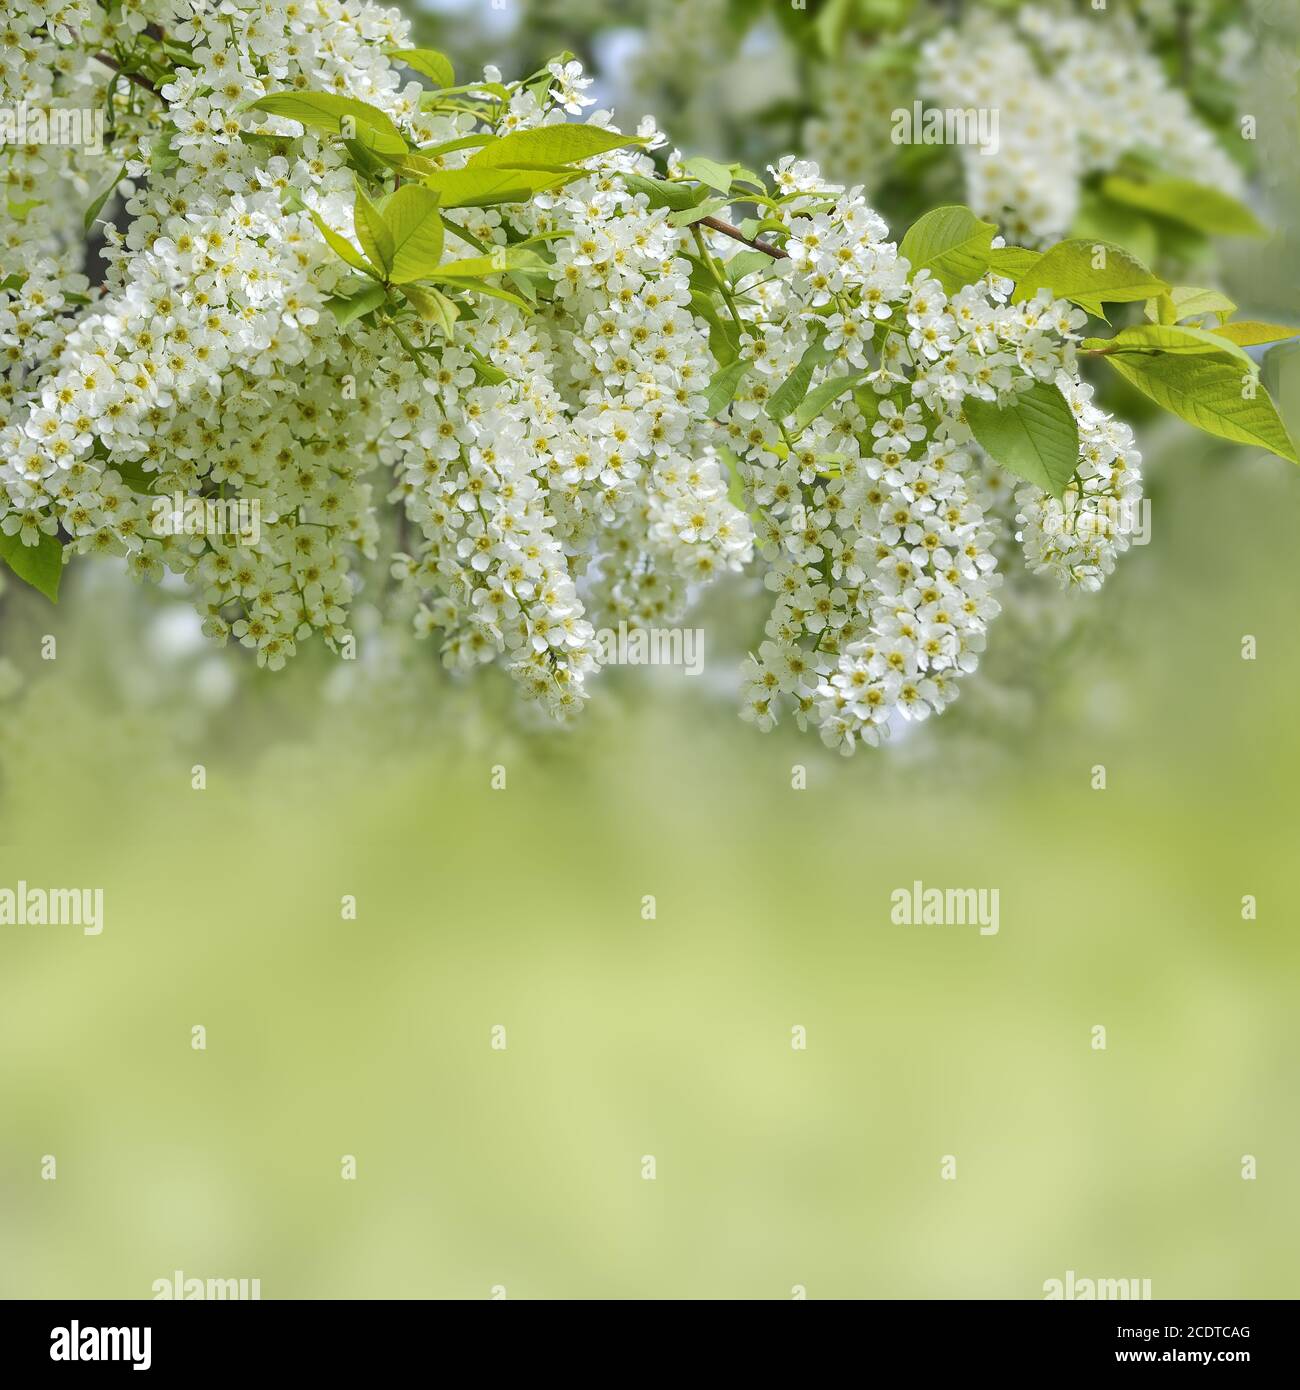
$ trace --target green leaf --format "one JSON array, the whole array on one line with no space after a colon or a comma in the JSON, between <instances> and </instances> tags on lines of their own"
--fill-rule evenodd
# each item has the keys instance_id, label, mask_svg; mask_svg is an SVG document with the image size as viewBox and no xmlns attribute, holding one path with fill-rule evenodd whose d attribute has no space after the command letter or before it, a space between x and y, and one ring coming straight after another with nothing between
<instances>
[{"instance_id":1,"label":"green leaf","mask_svg":"<svg viewBox=\"0 0 1300 1390\"><path fill-rule=\"evenodd\" d=\"M534 313L533 304L521 296L485 280L465 278L447 278L443 283L462 290L471 290L475 293L497 299L512 304L527 315ZM435 279L442 278L435 275Z\"/></svg>"},{"instance_id":2,"label":"green leaf","mask_svg":"<svg viewBox=\"0 0 1300 1390\"><path fill-rule=\"evenodd\" d=\"M455 77L453 65L446 55L436 50L424 48L383 50L387 56L397 60L431 79L438 88L445 88L454 85Z\"/></svg>"},{"instance_id":3,"label":"green leaf","mask_svg":"<svg viewBox=\"0 0 1300 1390\"><path fill-rule=\"evenodd\" d=\"M407 184L397 189L384 203L382 215L392 242L391 280L398 285L430 275L437 267L442 253L445 233L439 210L439 196L427 187Z\"/></svg>"},{"instance_id":4,"label":"green leaf","mask_svg":"<svg viewBox=\"0 0 1300 1390\"><path fill-rule=\"evenodd\" d=\"M1256 321L1227 322L1209 331L1212 335L1225 338L1234 343L1243 346L1249 346L1283 341L1300 335L1300 329Z\"/></svg>"},{"instance_id":5,"label":"green leaf","mask_svg":"<svg viewBox=\"0 0 1300 1390\"><path fill-rule=\"evenodd\" d=\"M860 385L867 373L863 371L834 376L809 392L795 413L794 431L797 435L822 414L836 399L847 391Z\"/></svg>"},{"instance_id":6,"label":"green leaf","mask_svg":"<svg viewBox=\"0 0 1300 1390\"><path fill-rule=\"evenodd\" d=\"M1125 328L1108 339L1090 338L1083 340L1082 346L1088 350L1095 350L1107 355L1118 352L1229 353L1236 356L1246 370L1254 370L1254 363L1241 347L1227 342L1210 331L1191 325L1165 324L1143 324Z\"/></svg>"},{"instance_id":7,"label":"green leaf","mask_svg":"<svg viewBox=\"0 0 1300 1390\"><path fill-rule=\"evenodd\" d=\"M1156 403L1213 436L1263 448L1290 461L1300 463L1300 458L1273 404L1253 375L1242 371L1239 363L1226 352L1219 354L1156 354L1152 355L1114 354L1105 359L1118 374ZM1243 393L1253 388L1253 398Z\"/></svg>"},{"instance_id":8,"label":"green leaf","mask_svg":"<svg viewBox=\"0 0 1300 1390\"><path fill-rule=\"evenodd\" d=\"M164 132L155 139L151 147L149 161L151 172L156 176L162 176L177 166L179 162L179 158L172 148L170 134Z\"/></svg>"},{"instance_id":9,"label":"green leaf","mask_svg":"<svg viewBox=\"0 0 1300 1390\"><path fill-rule=\"evenodd\" d=\"M888 397L881 395L871 388L858 388L853 391L854 401L864 418L865 428L869 429L880 417L881 406Z\"/></svg>"},{"instance_id":10,"label":"green leaf","mask_svg":"<svg viewBox=\"0 0 1300 1390\"><path fill-rule=\"evenodd\" d=\"M1030 273L1041 259L1042 253L1037 251L1015 246L1007 246L999 248L991 248L988 254L988 266L999 275L1017 282Z\"/></svg>"},{"instance_id":11,"label":"green leaf","mask_svg":"<svg viewBox=\"0 0 1300 1390\"><path fill-rule=\"evenodd\" d=\"M382 286L370 283L351 296L335 295L327 300L326 304L333 314L340 327L346 327L358 318L380 306L386 300L386 292Z\"/></svg>"},{"instance_id":12,"label":"green leaf","mask_svg":"<svg viewBox=\"0 0 1300 1390\"><path fill-rule=\"evenodd\" d=\"M293 140L298 137L264 131L241 130L239 138L244 142L269 154L287 157L291 150Z\"/></svg>"},{"instance_id":13,"label":"green leaf","mask_svg":"<svg viewBox=\"0 0 1300 1390\"><path fill-rule=\"evenodd\" d=\"M546 268L546 262L534 252L522 247L497 246L487 255L445 262L435 267L436 277L444 279L478 279L489 275L522 270L537 270Z\"/></svg>"},{"instance_id":14,"label":"green leaf","mask_svg":"<svg viewBox=\"0 0 1300 1390\"><path fill-rule=\"evenodd\" d=\"M684 161L683 170L690 177L722 194L730 194L733 177L732 170L728 167L702 156L695 156Z\"/></svg>"},{"instance_id":15,"label":"green leaf","mask_svg":"<svg viewBox=\"0 0 1300 1390\"><path fill-rule=\"evenodd\" d=\"M670 212L667 221L674 227L685 228L728 207L730 201L725 198L713 198L697 206Z\"/></svg>"},{"instance_id":16,"label":"green leaf","mask_svg":"<svg viewBox=\"0 0 1300 1390\"><path fill-rule=\"evenodd\" d=\"M807 395L812 377L817 368L825 365L836 357L835 350L824 347L824 337L820 337L806 349L795 368L769 399L766 409L769 418L779 423L795 412Z\"/></svg>"},{"instance_id":17,"label":"green leaf","mask_svg":"<svg viewBox=\"0 0 1300 1390\"><path fill-rule=\"evenodd\" d=\"M358 243L370 262L378 268L386 280L392 268L395 250L393 234L383 216L370 199L358 180L356 184L356 194L354 206L354 227Z\"/></svg>"},{"instance_id":18,"label":"green leaf","mask_svg":"<svg viewBox=\"0 0 1300 1390\"><path fill-rule=\"evenodd\" d=\"M688 278L688 283L692 290L700 291L712 295L718 286L718 279L707 261L698 256L686 253L686 258L691 266L691 271Z\"/></svg>"},{"instance_id":19,"label":"green leaf","mask_svg":"<svg viewBox=\"0 0 1300 1390\"><path fill-rule=\"evenodd\" d=\"M1077 423L1069 405L1059 389L1051 383L1035 382L1028 390L1013 397L1004 408L969 396L962 409L977 441L996 463L1060 499L1079 464L1079 440Z\"/></svg>"},{"instance_id":20,"label":"green leaf","mask_svg":"<svg viewBox=\"0 0 1300 1390\"><path fill-rule=\"evenodd\" d=\"M674 211L680 211L697 205L707 197L707 186L668 182L664 180L628 174L621 177L625 187L634 194L646 194L650 208L667 207Z\"/></svg>"},{"instance_id":21,"label":"green leaf","mask_svg":"<svg viewBox=\"0 0 1300 1390\"><path fill-rule=\"evenodd\" d=\"M1236 199L1217 189L1181 178L1164 177L1144 182L1113 175L1102 181L1102 193L1114 201L1171 219L1210 236L1264 236L1267 231L1249 209Z\"/></svg>"},{"instance_id":22,"label":"green leaf","mask_svg":"<svg viewBox=\"0 0 1300 1390\"><path fill-rule=\"evenodd\" d=\"M737 184L746 184L766 195L767 187L763 178L752 170L738 163L732 163L729 167L732 178L733 190Z\"/></svg>"},{"instance_id":23,"label":"green leaf","mask_svg":"<svg viewBox=\"0 0 1300 1390\"><path fill-rule=\"evenodd\" d=\"M479 98L490 96L500 101L507 101L511 95L504 85L498 83L479 81L422 93L420 99L421 110L437 109L465 111L466 107L462 104L450 102L446 99L456 95L471 94Z\"/></svg>"},{"instance_id":24,"label":"green leaf","mask_svg":"<svg viewBox=\"0 0 1300 1390\"><path fill-rule=\"evenodd\" d=\"M510 283L528 303L531 311L541 301L537 286L531 277L540 273L526 268L519 271L509 271L507 277Z\"/></svg>"},{"instance_id":25,"label":"green leaf","mask_svg":"<svg viewBox=\"0 0 1300 1390\"><path fill-rule=\"evenodd\" d=\"M402 293L423 320L435 326L449 339L452 335L455 321L459 313L456 304L434 288L410 284L402 286Z\"/></svg>"},{"instance_id":26,"label":"green leaf","mask_svg":"<svg viewBox=\"0 0 1300 1390\"><path fill-rule=\"evenodd\" d=\"M83 220L83 232L87 233L104 206L115 192L118 185L125 176L127 164L123 163L108 185L94 200L86 210Z\"/></svg>"},{"instance_id":27,"label":"green leaf","mask_svg":"<svg viewBox=\"0 0 1300 1390\"><path fill-rule=\"evenodd\" d=\"M297 121L305 127L324 130L357 140L368 149L402 155L408 148L406 142L385 112L369 104L340 94L307 91L274 93L251 103L248 108ZM349 127L346 131L342 123L349 120Z\"/></svg>"},{"instance_id":28,"label":"green leaf","mask_svg":"<svg viewBox=\"0 0 1300 1390\"><path fill-rule=\"evenodd\" d=\"M1100 316L1102 304L1130 302L1148 299L1168 292L1169 286L1124 248L1108 242L1092 242L1085 239L1071 239L1059 243L1045 252L1037 264L1017 286L1011 300L1016 303L1034 298L1039 289L1046 288L1057 298L1067 299Z\"/></svg>"},{"instance_id":29,"label":"green leaf","mask_svg":"<svg viewBox=\"0 0 1300 1390\"><path fill-rule=\"evenodd\" d=\"M733 400L741 381L752 365L749 361L740 358L722 367L712 376L707 389L706 412L708 418L713 418L720 414Z\"/></svg>"},{"instance_id":30,"label":"green leaf","mask_svg":"<svg viewBox=\"0 0 1300 1390\"><path fill-rule=\"evenodd\" d=\"M592 125L563 123L512 132L485 146L469 159L467 168L510 166L516 167L569 165L619 147L644 143L640 138Z\"/></svg>"},{"instance_id":31,"label":"green leaf","mask_svg":"<svg viewBox=\"0 0 1300 1390\"><path fill-rule=\"evenodd\" d=\"M115 461L109 466L132 491L143 494L152 494L154 482L161 476L157 471L149 472L139 461Z\"/></svg>"},{"instance_id":32,"label":"green leaf","mask_svg":"<svg viewBox=\"0 0 1300 1390\"><path fill-rule=\"evenodd\" d=\"M814 31L823 55L827 60L834 60L843 53L846 31L851 20L854 7L854 0L826 0L817 13L813 22Z\"/></svg>"},{"instance_id":33,"label":"green leaf","mask_svg":"<svg viewBox=\"0 0 1300 1390\"><path fill-rule=\"evenodd\" d=\"M373 268L363 255L343 237L331 229L314 209L305 208L309 215L324 237L327 243L347 264L375 279L381 278L377 271Z\"/></svg>"},{"instance_id":34,"label":"green leaf","mask_svg":"<svg viewBox=\"0 0 1300 1390\"><path fill-rule=\"evenodd\" d=\"M465 149L478 148L491 142L497 137L489 133L476 133L443 142L435 145L422 147L419 156L411 156L412 163L418 160L421 164L428 165L424 169L425 173L437 172L438 166L432 163L435 157L459 151Z\"/></svg>"},{"instance_id":35,"label":"green leaf","mask_svg":"<svg viewBox=\"0 0 1300 1390\"><path fill-rule=\"evenodd\" d=\"M1213 313L1221 319L1229 317L1238 306L1218 290L1198 287L1177 286L1170 289L1168 294L1149 301L1144 309L1145 317L1150 321L1160 323L1176 323L1182 320L1200 317Z\"/></svg>"},{"instance_id":36,"label":"green leaf","mask_svg":"<svg viewBox=\"0 0 1300 1390\"><path fill-rule=\"evenodd\" d=\"M466 341L463 345L474 359L476 372L481 382L490 385L501 384L509 379L506 372L494 366L470 343Z\"/></svg>"},{"instance_id":37,"label":"green leaf","mask_svg":"<svg viewBox=\"0 0 1300 1390\"><path fill-rule=\"evenodd\" d=\"M399 178L411 181L421 181L430 175L440 172L439 164L414 151L400 155L384 153L377 156L386 167L395 171Z\"/></svg>"},{"instance_id":38,"label":"green leaf","mask_svg":"<svg viewBox=\"0 0 1300 1390\"><path fill-rule=\"evenodd\" d=\"M57 603L63 565L63 548L54 537L42 533L36 546L25 546L18 535L11 536L0 533L0 558L17 577L46 596L52 603Z\"/></svg>"},{"instance_id":39,"label":"green leaf","mask_svg":"<svg viewBox=\"0 0 1300 1390\"><path fill-rule=\"evenodd\" d=\"M721 316L710 294L700 290L692 290L690 295L692 310L709 325L709 345L714 358L721 364L731 363L739 356L740 334L731 318Z\"/></svg>"},{"instance_id":40,"label":"green leaf","mask_svg":"<svg viewBox=\"0 0 1300 1390\"><path fill-rule=\"evenodd\" d=\"M516 242L512 240L512 244L525 246L547 242L553 240L564 240L572 235L571 229L558 228L549 230L533 232L525 236ZM507 227L507 231L513 236L518 234L514 229Z\"/></svg>"},{"instance_id":41,"label":"green leaf","mask_svg":"<svg viewBox=\"0 0 1300 1390\"><path fill-rule=\"evenodd\" d=\"M423 185L438 194L443 207L481 206L526 201L539 192L556 188L580 175L576 172L562 173L488 166L436 171L422 178Z\"/></svg>"},{"instance_id":42,"label":"green leaf","mask_svg":"<svg viewBox=\"0 0 1300 1390\"><path fill-rule=\"evenodd\" d=\"M997 229L994 224L980 220L967 207L954 205L941 207L926 213L909 228L899 246L899 254L911 263L913 277L923 269L928 269L950 295L965 285L978 281L990 263L991 241Z\"/></svg>"},{"instance_id":43,"label":"green leaf","mask_svg":"<svg viewBox=\"0 0 1300 1390\"><path fill-rule=\"evenodd\" d=\"M727 280L733 286L745 277L756 272L768 270L772 264L772 257L762 251L741 251L726 261L724 267Z\"/></svg>"},{"instance_id":44,"label":"green leaf","mask_svg":"<svg viewBox=\"0 0 1300 1390\"><path fill-rule=\"evenodd\" d=\"M1160 261L1189 266L1202 264L1212 254L1210 238L1205 234L1171 219L1153 216L1149 218L1157 236L1157 254L1147 263L1154 264Z\"/></svg>"},{"instance_id":45,"label":"green leaf","mask_svg":"<svg viewBox=\"0 0 1300 1390\"><path fill-rule=\"evenodd\" d=\"M344 139L343 144L348 156L348 161L352 168L368 179L381 180L386 174L391 162L399 158L393 155L383 155L373 152L356 139Z\"/></svg>"}]
</instances>

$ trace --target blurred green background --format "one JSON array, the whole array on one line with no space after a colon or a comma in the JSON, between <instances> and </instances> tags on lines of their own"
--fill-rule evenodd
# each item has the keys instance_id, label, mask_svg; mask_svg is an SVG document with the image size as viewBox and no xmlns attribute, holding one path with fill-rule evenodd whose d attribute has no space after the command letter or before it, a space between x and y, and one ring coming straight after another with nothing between
<instances>
[{"instance_id":1,"label":"blurred green background","mask_svg":"<svg viewBox=\"0 0 1300 1390\"><path fill-rule=\"evenodd\" d=\"M1052 1277L1150 1278L1155 1297L1298 1297L1300 954L1295 914L1300 476L1286 463L1148 422L1144 429L1155 529L1072 624L1049 601L993 625L988 662L951 713L891 748L844 761L788 727L764 738L735 718L734 666L762 629L756 580L731 585L705 604L707 676L630 669L603 675L583 721L561 734L521 723L503 677L452 685L427 646L410 649L376 626L354 671L309 654L277 677L200 644L177 596L137 589L108 565L81 566L56 611L8 590L0 614L0 883L103 886L106 929L0 927L0 1296L148 1297L160 1277L260 1278L263 1297L416 1297L743 1298L1039 1297ZM891 925L890 893L914 882L999 889L1001 931ZM1285 237L1225 263L1245 316L1294 317L1294 263ZM1268 366L1296 429L1300 354L1276 353ZM1242 921L1242 895L1258 898L1258 921Z\"/></svg>"},{"instance_id":2,"label":"blurred green background","mask_svg":"<svg viewBox=\"0 0 1300 1390\"><path fill-rule=\"evenodd\" d=\"M692 681L612 681L571 735L523 736L430 681L422 712L371 696L328 707L306 669L286 676L285 709L234 709L200 729L148 709L85 668L70 637L46 669L15 639L33 689L5 710L2 881L104 886L106 929L0 928L0 1290L6 1295L147 1296L160 1276L260 1277L264 1296L437 1296L662 1297L915 1296L1038 1297L1048 1277L1150 1277L1156 1296L1296 1297L1297 1199L1295 817L1298 758L1294 548L1300 480L1274 460L1180 457L1180 486L1161 497L1153 546L1135 552L1096 602L1124 649L1095 680L1085 651L1035 718L984 740L944 721L886 754L844 762L788 731L760 737ZM913 882L999 888L1001 931L890 925L890 890ZM148 685L150 653L126 635L118 661ZM57 634L90 594L74 595L47 628ZM357 895L358 920L340 920L342 894ZM793 763L808 765L808 790L791 790ZM1242 634L1257 635L1258 660L1240 659ZM1257 895L1259 920L1240 919L1244 893ZM940 1180L942 1155L957 1155L957 1181ZM357 1181L340 1179L341 1155L357 1156ZM1241 1180L1242 1154L1258 1157L1258 1180ZM58 1157L57 1182L39 1178L45 1153ZM641 920L642 894L657 895L657 920ZM1106 764L1108 789L1090 790L1093 764ZM202 762L209 789L190 790L191 766ZM207 1051L190 1049L193 1024L208 1029ZM489 789L493 764L507 767L506 790Z\"/></svg>"}]
</instances>

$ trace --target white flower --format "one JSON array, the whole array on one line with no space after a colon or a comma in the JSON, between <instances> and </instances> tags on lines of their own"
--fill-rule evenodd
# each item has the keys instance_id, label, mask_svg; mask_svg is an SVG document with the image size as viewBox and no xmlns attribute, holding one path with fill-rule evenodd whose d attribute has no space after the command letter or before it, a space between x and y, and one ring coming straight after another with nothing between
<instances>
[{"instance_id":1,"label":"white flower","mask_svg":"<svg viewBox=\"0 0 1300 1390\"><path fill-rule=\"evenodd\" d=\"M547 71L556 79L551 89L551 98L567 112L575 115L580 114L584 107L595 105L594 99L583 94L591 85L593 80L584 76L582 65L574 60L562 65L558 60L547 64Z\"/></svg>"},{"instance_id":2,"label":"white flower","mask_svg":"<svg viewBox=\"0 0 1300 1390\"><path fill-rule=\"evenodd\" d=\"M531 316L509 301L478 294L446 340L411 320L401 337L372 317L340 328L326 301L354 281L289 193L334 228L352 226L354 176L337 141L303 131L272 152L240 133L268 127L251 113L229 114L266 85L345 91L382 109L422 143L448 146L447 169L471 157L464 138L500 115L496 134L555 123L592 105L577 63L551 64L549 93L522 88L473 112L426 112L383 50L407 45L406 23L371 4L235 5L245 24L228 26L226 6L174 15L171 0L156 0L195 55L156 102L122 110L118 140L147 176L122 187L125 233L108 238L105 291L87 304L76 254L83 197L57 187L6 242L25 276L0 295L0 342L10 353L0 417L0 530L30 546L59 534L72 552L122 554L142 581L180 575L212 639L236 641L259 666L277 671L313 638L342 653L352 642L351 611L370 560L399 584L418 635L436 638L444 665L461 672L496 660L557 719L580 710L601 657L597 628L677 624L702 587L761 556L772 605L758 653L745 666L744 717L766 730L787 712L845 753L944 708L979 661L994 616L1010 519L995 508L961 408L968 397L998 401L1040 379L1058 383L1080 422L1080 469L1063 505L1028 487L1015 497L1028 564L1081 588L1100 582L1127 540L1100 510L1139 494L1131 434L1096 409L1073 369L1079 312L1047 295L1012 307L1007 282L986 279L951 296L930 276L909 271L863 194L828 185L813 162L786 157L772 169L786 260L745 290L739 349L751 363L735 399L711 418L704 400L727 350L693 298L695 239L625 181L655 171L645 148L619 148L589 161L583 176L524 203L464 211L443 255L463 257L467 237L493 246L544 237L550 285ZM819 361L808 387L843 386L811 421L768 414L773 394L814 347ZM20 12L38 59L0 68L1 96L49 82L39 58L43 8ZM148 485L186 500L186 524L159 535ZM381 563L379 501L400 507L405 533ZM102 96L109 80L94 43L75 50L85 78ZM709 231L704 242L722 264L744 248ZM650 149L664 142L651 121L637 127ZM112 171L87 168L77 177L100 187Z\"/></svg>"}]
</instances>

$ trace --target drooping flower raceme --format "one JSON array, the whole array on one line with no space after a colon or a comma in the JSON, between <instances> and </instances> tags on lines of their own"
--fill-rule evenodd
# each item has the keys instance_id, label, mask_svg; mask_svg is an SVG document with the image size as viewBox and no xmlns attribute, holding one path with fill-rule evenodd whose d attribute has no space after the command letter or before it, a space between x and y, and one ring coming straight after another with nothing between
<instances>
[{"instance_id":1,"label":"drooping flower raceme","mask_svg":"<svg viewBox=\"0 0 1300 1390\"><path fill-rule=\"evenodd\" d=\"M96 170L71 159L19 229L6 231L0 334L7 362L0 436L0 527L29 546L122 555L139 577L182 576L212 638L239 641L275 670L313 635L348 656L351 602L382 537L378 505L386 498L405 518L391 569L418 601L417 631L434 636L452 669L501 660L528 695L561 717L581 706L600 661L599 627L675 624L700 587L760 556L773 606L764 636L745 671L745 716L767 728L785 711L845 752L885 736L892 722L941 711L977 663L998 605L997 552L1018 533L1030 564L1069 586L1094 588L1126 541L1113 527L1065 525L1089 499L1134 497L1140 481L1130 433L1093 406L1078 378L1075 346L1085 315L1045 291L1016 304L995 270L960 288L910 266L859 192L826 185L812 163L786 158L773 168L764 243L748 244L724 221L682 217L670 193L689 182L651 121L525 196L447 207L441 260L428 276L446 295L382 286L371 308L348 313L366 244L361 185L382 193L417 165L398 161L396 177L343 138L252 108L269 91L322 91L364 102L392 122L424 169L464 170L489 141L561 124L590 106L580 69L561 61L523 84L487 83L439 105L384 52L408 43L397 12L320 0L308 11L272 0L226 0L216 9L160 0L111 14L86 0L60 9L26 3L12 15L22 57L4 65L6 101L48 70L47 96L109 109L115 134ZM1080 467L1060 501L1032 485L997 496L962 409L969 398L1006 405L1038 382L1058 385L1079 423ZM90 293L78 261L82 184L109 182L123 164L124 231L108 225L103 291ZM256 504L256 528L176 525L173 499ZM160 45L142 82L114 72L151 42ZM35 182L44 155L12 150L13 168ZM454 278L476 257L485 269L471 286Z\"/></svg>"},{"instance_id":2,"label":"drooping flower raceme","mask_svg":"<svg viewBox=\"0 0 1300 1390\"><path fill-rule=\"evenodd\" d=\"M775 600L764 643L748 666L746 716L766 728L784 706L843 750L884 737L894 716L922 720L954 699L957 681L977 666L989 623L998 611L995 540L1011 519L995 511L987 462L962 418L965 399L1002 400L1038 380L1061 385L1085 431L1080 437L1085 461L1074 487L1091 513L1095 494L1135 496L1140 476L1130 433L1090 407L1076 374L1074 339L1086 315L1045 293L1019 305L1006 303L1012 284L992 274L950 296L926 271L911 275L880 219L856 196L840 193L827 209L817 169L804 161L784 160L776 172L778 187L805 196L786 203L790 273L770 277L753 292L762 307L751 334L754 368L741 382L725 428L761 522L759 538ZM1052 549L1040 541L1076 498L1069 489L1061 502L1028 485L1017 494L1031 566L1054 574L1062 584L1092 586L1128 540L1117 526ZM830 360L816 368L814 382L862 369L864 389L847 390L801 430L763 408L817 341Z\"/></svg>"},{"instance_id":3,"label":"drooping flower raceme","mask_svg":"<svg viewBox=\"0 0 1300 1390\"><path fill-rule=\"evenodd\" d=\"M1236 196L1244 187L1241 171L1194 112L1185 94L1170 84L1158 60L1146 51L1141 34L1120 15L1105 20L1058 14L1039 6L1024 6L1013 23L977 11L963 26L944 30L922 46L917 82L924 97L946 107L987 109L998 112L998 140L993 149L967 145L960 149L968 199L972 209L997 221L1015 241L1031 246L1063 235L1075 224L1083 179L1091 173L1115 169L1127 153L1140 153L1165 171Z\"/></svg>"}]
</instances>

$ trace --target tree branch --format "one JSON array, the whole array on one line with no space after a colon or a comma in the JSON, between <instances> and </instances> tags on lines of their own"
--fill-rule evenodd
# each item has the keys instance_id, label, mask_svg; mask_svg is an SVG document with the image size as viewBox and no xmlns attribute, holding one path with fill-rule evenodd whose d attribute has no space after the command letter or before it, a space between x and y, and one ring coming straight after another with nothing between
<instances>
[{"instance_id":1,"label":"tree branch","mask_svg":"<svg viewBox=\"0 0 1300 1390\"><path fill-rule=\"evenodd\" d=\"M161 96L156 87L146 78L142 74L124 69L118 61L108 54L102 52L94 55L97 60L124 76L130 81L155 97Z\"/></svg>"},{"instance_id":2,"label":"tree branch","mask_svg":"<svg viewBox=\"0 0 1300 1390\"><path fill-rule=\"evenodd\" d=\"M711 216L699 219L699 224L710 228L776 259L789 259L788 252L767 242L745 236L741 229L732 224Z\"/></svg>"}]
</instances>

